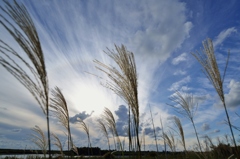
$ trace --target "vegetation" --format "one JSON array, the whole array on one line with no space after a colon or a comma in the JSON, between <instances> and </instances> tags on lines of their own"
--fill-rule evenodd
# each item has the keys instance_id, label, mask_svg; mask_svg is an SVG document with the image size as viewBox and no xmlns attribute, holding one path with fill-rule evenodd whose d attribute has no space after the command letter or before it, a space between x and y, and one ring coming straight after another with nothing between
<instances>
[{"instance_id":1,"label":"vegetation","mask_svg":"<svg viewBox=\"0 0 240 159\"><path fill-rule=\"evenodd\" d=\"M174 126L178 129L174 131L177 132L177 133L180 137L181 138L180 142L184 149L184 151L187 151L186 146L184 132L184 130L183 130L181 122L179 118L175 116L173 119L174 123Z\"/></svg>"},{"instance_id":2,"label":"vegetation","mask_svg":"<svg viewBox=\"0 0 240 159\"><path fill-rule=\"evenodd\" d=\"M47 141L43 131L42 130L39 126L34 126L36 127L32 128L32 131L35 132L31 134L31 141L37 145L40 149L44 155L44 157L46 157L47 147Z\"/></svg>"},{"instance_id":3,"label":"vegetation","mask_svg":"<svg viewBox=\"0 0 240 159\"><path fill-rule=\"evenodd\" d=\"M213 44L211 39L206 39L208 40L203 41L203 45L204 49L200 52L193 53L193 55L199 62L201 64L203 68L203 72L207 77L215 89L221 100L226 114L227 120L233 140L236 151L237 151L237 146L235 138L233 133L232 126L229 116L227 108L224 94L223 85L227 68L230 54L230 52L228 52L228 56L226 62L225 68L223 72L223 75L221 76L218 66L215 56Z\"/></svg>"},{"instance_id":4,"label":"vegetation","mask_svg":"<svg viewBox=\"0 0 240 159\"><path fill-rule=\"evenodd\" d=\"M67 103L64 96L61 91L58 87L54 87L56 88L53 91L52 89L52 94L53 98L51 98L51 102L50 106L53 110L54 116L57 117L57 118L62 125L67 131L68 137L68 150L71 150L73 147L73 143L71 135L70 124L69 119L69 115Z\"/></svg>"},{"instance_id":5,"label":"vegetation","mask_svg":"<svg viewBox=\"0 0 240 159\"><path fill-rule=\"evenodd\" d=\"M106 127L104 123L100 118L98 121L97 119L98 125L100 129L103 133L104 135L107 139L109 150L111 149L110 144L108 132Z\"/></svg>"},{"instance_id":6,"label":"vegetation","mask_svg":"<svg viewBox=\"0 0 240 159\"><path fill-rule=\"evenodd\" d=\"M43 113L46 115L47 123L48 136L49 156L51 156L50 128L49 125L49 87L47 74L45 64L44 55L42 51L41 44L39 39L38 34L32 19L24 5L18 4L15 0L14 3L9 3L8 1L4 1L6 6L5 10L1 5L0 8L5 14L5 15L0 14L1 19L0 20L1 25L6 29L19 45L27 56L26 60L21 56L21 52L15 50L8 44L1 40L0 41L0 64L20 82L23 86L27 88L30 93L31 93L42 109ZM20 65L15 61L20 61L21 63ZM13 22L9 21L8 18L10 18ZM32 63L28 63L29 60Z\"/></svg>"},{"instance_id":7,"label":"vegetation","mask_svg":"<svg viewBox=\"0 0 240 159\"><path fill-rule=\"evenodd\" d=\"M63 152L63 148L62 144L60 140L56 134L52 133L52 135L55 141L53 144L56 146L58 147L56 148L59 148L61 156L64 156Z\"/></svg>"},{"instance_id":8,"label":"vegetation","mask_svg":"<svg viewBox=\"0 0 240 159\"><path fill-rule=\"evenodd\" d=\"M105 52L118 66L120 70L119 70L112 66L109 66L97 60L94 61L98 66L95 67L106 74L111 82L107 81L106 86L108 88L118 95L120 97L127 103L132 114L133 115L133 124L131 124L132 122L130 122L131 118L130 112L129 115L129 140L131 140L134 133L134 136L136 136L135 141L135 145L134 149L138 151L138 154L140 158L141 156L141 149L139 133L139 108L138 95L138 91L137 72L135 63L134 54L131 52L127 51L127 50L123 44L121 47L119 47L115 45L115 50L116 48L117 53L108 49L108 52ZM128 143L132 144L130 147L133 147L133 142L132 141ZM133 134L131 132L131 128L133 128Z\"/></svg>"},{"instance_id":9,"label":"vegetation","mask_svg":"<svg viewBox=\"0 0 240 159\"><path fill-rule=\"evenodd\" d=\"M180 114L184 116L190 120L193 126L197 140L198 144L198 147L202 153L202 150L198 135L195 124L194 119L195 114L198 107L198 104L194 102L194 100L193 95L181 93L178 91L174 92L176 93L169 99L175 103L175 105L172 105L168 104L171 106Z\"/></svg>"},{"instance_id":10,"label":"vegetation","mask_svg":"<svg viewBox=\"0 0 240 159\"><path fill-rule=\"evenodd\" d=\"M0 16L0 23L6 29L19 45L27 56L25 57L19 52L15 51L13 47L1 40L0 41L0 64L28 89L42 109L43 113L46 114L48 139L38 125L32 128L33 132L31 140L37 145L46 159L47 147L50 159L52 157L49 121L49 108L51 108L53 114L60 122L67 132L68 142L68 152L64 151L61 141L55 133L51 133L55 144L61 152L61 158L73 158L72 152L78 155L90 155L89 148L92 152L91 155L97 155L101 158L114 158L120 155L124 158L190 158L208 158L212 159L231 158L239 155L239 148L234 137L232 127L239 131L239 127L232 125L229 116L224 95L223 84L228 63L229 53L226 62L226 66L222 76L221 76L214 53L212 41L209 39L203 42L204 49L202 51L203 54L197 53L193 55L203 67L203 71L213 85L221 100L227 117L227 123L230 127L231 137L225 134L223 142L219 137L215 143L209 136L205 136L202 144L201 144L195 124L194 119L198 106L194 99L193 95L178 91L169 99L174 103L169 105L177 112L191 121L195 134L197 140L196 151L191 151L187 149L185 140L184 131L180 120L177 116L173 118L175 128L170 128L164 131L161 116L160 118L164 151L160 152L158 148L160 142L157 142L157 134L153 120L151 108L150 109L151 119L157 152L142 151L141 144L145 142L145 134L143 134L143 142L140 138L140 123L138 93L138 83L137 70L133 53L128 51L124 45L120 47L115 45L116 52L108 50L106 54L114 61L117 68L107 65L97 60L94 61L98 70L102 73L106 74L108 78L104 86L110 89L125 101L128 105L128 135L129 151L125 152L121 139L117 130L116 123L114 116L110 109L105 108L100 120L96 121L107 140L109 149L103 152L98 148L92 148L90 138L90 129L84 121L79 119L82 129L86 132L88 140L88 147L80 149L75 146L72 139L69 118L68 106L65 97L59 88L55 87L52 91L52 97L49 96L49 87L44 57L41 47L40 41L34 24L26 8L21 4L19 4L15 1L11 3L5 0L6 8L0 7L5 14ZM177 141L174 132L180 137L180 143L183 147L183 152L177 151ZM115 150L111 150L110 143L110 132L114 142ZM40 158L36 156L28 156L29 159ZM232 139L234 148L230 145ZM15 61L21 61L20 65ZM167 146L171 151L167 152ZM17 158L15 157L5 157L8 158ZM120 145L118 149L116 145Z\"/></svg>"},{"instance_id":11,"label":"vegetation","mask_svg":"<svg viewBox=\"0 0 240 159\"><path fill-rule=\"evenodd\" d=\"M83 120L79 119L78 119L80 123L82 129L86 132L88 140L88 155L90 155L89 151L89 147L91 149L92 146L91 145L90 135L89 128ZM92 152L91 155L93 154Z\"/></svg>"},{"instance_id":12,"label":"vegetation","mask_svg":"<svg viewBox=\"0 0 240 159\"><path fill-rule=\"evenodd\" d=\"M123 149L122 144L117 131L115 119L111 111L107 108L104 109L103 119L104 119L107 126L112 133L113 138L115 138L116 136L117 140L117 146L118 144L120 148L120 152L121 150L123 153ZM115 143L115 149L118 150L118 149ZM114 140L115 142L115 139Z\"/></svg>"}]
</instances>

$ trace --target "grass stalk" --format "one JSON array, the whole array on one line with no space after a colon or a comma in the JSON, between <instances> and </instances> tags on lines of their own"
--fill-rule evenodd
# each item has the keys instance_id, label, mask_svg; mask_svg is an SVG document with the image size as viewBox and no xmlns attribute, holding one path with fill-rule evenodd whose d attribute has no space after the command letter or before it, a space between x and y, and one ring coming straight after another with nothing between
<instances>
[{"instance_id":1,"label":"grass stalk","mask_svg":"<svg viewBox=\"0 0 240 159\"><path fill-rule=\"evenodd\" d=\"M126 47L123 45L119 47L115 45L115 50L116 48L117 53L108 49L108 51L104 53L106 53L118 66L119 70L112 66L108 65L105 64L97 60L93 61L98 65L95 67L107 75L110 80L110 82L107 81L106 86L108 88L111 90L124 100L129 106L133 115L134 126L134 130L136 135L136 148L138 152L139 158L141 158L141 148L139 136L139 108L138 95L138 91L137 72L135 63L134 54L131 52L127 51Z\"/></svg>"},{"instance_id":2,"label":"grass stalk","mask_svg":"<svg viewBox=\"0 0 240 159\"><path fill-rule=\"evenodd\" d=\"M107 125L112 132L113 132L114 136L116 136L117 140L117 144L118 144L123 155L123 149L122 144L121 142L117 131L115 119L111 111L107 108L104 109L103 117L107 124Z\"/></svg>"},{"instance_id":3,"label":"grass stalk","mask_svg":"<svg viewBox=\"0 0 240 159\"><path fill-rule=\"evenodd\" d=\"M97 121L100 129L104 134L104 136L106 137L108 144L109 150L110 152L110 144L109 137L107 129L105 125L101 119L98 119Z\"/></svg>"},{"instance_id":4,"label":"grass stalk","mask_svg":"<svg viewBox=\"0 0 240 159\"><path fill-rule=\"evenodd\" d=\"M44 133L40 127L36 125L35 127L31 129L33 132L34 133L30 134L31 136L31 140L34 144L35 142L35 145L41 149L43 154L44 154L44 158L46 158L47 147L48 145L47 140L44 134Z\"/></svg>"},{"instance_id":5,"label":"grass stalk","mask_svg":"<svg viewBox=\"0 0 240 159\"><path fill-rule=\"evenodd\" d=\"M201 146L198 135L195 125L194 118L196 112L198 107L198 103L197 105L196 102L195 104L193 95L181 93L178 91L176 91L175 94L170 97L170 99L174 104L175 105L167 104L172 107L173 107L176 112L177 110L177 112L190 120L193 126L197 140L199 148L202 154L202 151L203 153Z\"/></svg>"},{"instance_id":6,"label":"grass stalk","mask_svg":"<svg viewBox=\"0 0 240 159\"><path fill-rule=\"evenodd\" d=\"M68 134L68 150L71 150L73 146L73 142L72 140L70 126L69 117L69 113L67 103L64 96L61 91L58 87L54 87L56 88L52 90L52 94L53 98L51 98L51 101L50 106L53 110L54 115L59 121L66 130L67 130Z\"/></svg>"},{"instance_id":7,"label":"grass stalk","mask_svg":"<svg viewBox=\"0 0 240 159\"><path fill-rule=\"evenodd\" d=\"M153 119L151 107L149 104L150 116L151 114L151 120L153 128L153 130L155 141L157 153L159 152L158 147L157 139L156 132Z\"/></svg>"},{"instance_id":8,"label":"grass stalk","mask_svg":"<svg viewBox=\"0 0 240 159\"><path fill-rule=\"evenodd\" d=\"M24 5L15 1L11 3L11 2L4 0L5 8L0 5L0 10L2 10L6 15L0 14L0 23L8 32L19 45L27 56L26 59L22 57L20 52L15 51L12 47L0 39L0 64L20 82L33 96L42 109L44 114L46 115L48 135L48 140L49 156L51 159L51 146L50 137L49 114L49 87L44 57L41 46L37 31L32 19ZM16 59L21 62L22 66L16 63ZM26 61L30 60L31 64ZM27 70L22 69L25 67Z\"/></svg>"},{"instance_id":9,"label":"grass stalk","mask_svg":"<svg viewBox=\"0 0 240 159\"><path fill-rule=\"evenodd\" d=\"M164 133L163 136L165 139L167 145L168 145L172 152L176 152L176 144L173 132L172 131L168 131L168 133Z\"/></svg>"},{"instance_id":10,"label":"grass stalk","mask_svg":"<svg viewBox=\"0 0 240 159\"><path fill-rule=\"evenodd\" d=\"M165 155L165 159L167 159L167 152L166 143L166 139L164 137L165 131L164 133L164 128L162 122L161 116L160 115L160 120L162 132L162 137L164 141L164 147Z\"/></svg>"},{"instance_id":11,"label":"grass stalk","mask_svg":"<svg viewBox=\"0 0 240 159\"><path fill-rule=\"evenodd\" d=\"M175 116L173 119L174 125L177 129L177 131L176 131L178 135L179 135L181 139L180 142L183 147L185 152L187 152L186 147L185 138L183 128L181 122L179 118Z\"/></svg>"},{"instance_id":12,"label":"grass stalk","mask_svg":"<svg viewBox=\"0 0 240 159\"><path fill-rule=\"evenodd\" d=\"M86 132L88 140L88 157L90 155L89 151L89 147L91 150L91 155L93 155L91 143L90 138L90 133L89 128L84 121L79 118L78 119L79 123L80 121L81 127L85 132Z\"/></svg>"},{"instance_id":13,"label":"grass stalk","mask_svg":"<svg viewBox=\"0 0 240 159\"><path fill-rule=\"evenodd\" d=\"M215 89L223 105L227 119L227 120L229 127L233 140L235 148L237 154L238 156L238 151L236 142L232 128L232 124L231 123L226 105L224 93L223 85L225 77L228 64L230 55L230 52L228 52L228 57L227 55L226 64L223 73L223 75L221 76L217 62L216 58L215 57L215 53L212 41L210 38L209 38L204 41L203 42L203 48L200 52L192 53L192 54L202 66L203 68L202 70L203 72L209 80Z\"/></svg>"},{"instance_id":14,"label":"grass stalk","mask_svg":"<svg viewBox=\"0 0 240 159\"><path fill-rule=\"evenodd\" d=\"M55 141L53 144L59 148L62 158L64 156L62 143L61 142L57 135L53 133L51 133Z\"/></svg>"}]
</instances>

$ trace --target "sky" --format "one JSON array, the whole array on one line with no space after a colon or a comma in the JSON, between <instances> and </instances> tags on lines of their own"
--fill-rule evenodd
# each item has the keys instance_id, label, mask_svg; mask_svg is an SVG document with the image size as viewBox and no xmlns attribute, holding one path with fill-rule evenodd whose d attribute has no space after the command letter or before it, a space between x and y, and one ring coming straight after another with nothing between
<instances>
[{"instance_id":1,"label":"sky","mask_svg":"<svg viewBox=\"0 0 240 159\"><path fill-rule=\"evenodd\" d=\"M103 73L96 69L93 60L97 60L115 66L113 62L103 51L116 49L114 45L120 46L124 45L128 51L133 52L135 57L138 76L138 93L140 116L140 133L145 132L146 150L156 150L151 124L149 106L152 108L154 122L159 137L161 132L160 117L163 122L163 126L166 131L173 127L172 117L176 116L180 118L183 126L188 150L192 149L197 142L191 122L167 104L172 104L170 98L176 90L193 95L195 100L198 104L198 109L194 117L195 124L202 144L203 138L206 134L215 141L218 137L224 141L224 134L230 135L229 127L224 122L226 118L225 111L215 90L202 71L202 67L191 54L201 50L203 41L210 37L214 45L216 58L219 65L220 72L223 73L228 51L231 53L224 83L224 91L228 112L233 125L239 126L240 116L240 32L240 1L236 0L227 1L201 0L194 1L188 0L151 0L147 1L139 0L130 1L126 0L119 1L115 0L85 0L79 1L71 0L67 2L63 0L41 1L22 0L21 2L25 5L31 16L37 29L45 59L50 88L59 87L66 98L69 110L72 134L74 143L77 147L87 146L87 136L76 121L80 117L89 127L92 146L107 150L106 140L98 128L96 120L100 118L105 107L109 108L113 113L116 119L118 132L121 136L121 140L125 142L125 149L127 149L126 127L127 123L126 117L128 110L127 104L115 94L103 86L105 82L92 74L108 79ZM40 107L29 92L9 73L1 65L0 73L0 148L37 149L30 140L31 129L37 124L45 133L47 129L45 117ZM50 116L50 130L58 135L63 143L65 149L67 148L65 130L55 118ZM0 39L6 42L21 53L24 58L24 54L5 29L0 24ZM234 129L235 137L240 145L240 132ZM158 137L159 149L163 149L163 138ZM179 142L176 149L183 150ZM113 143L111 137L111 148L114 148ZM0 5L4 7L4 3L1 0Z\"/></svg>"}]
</instances>

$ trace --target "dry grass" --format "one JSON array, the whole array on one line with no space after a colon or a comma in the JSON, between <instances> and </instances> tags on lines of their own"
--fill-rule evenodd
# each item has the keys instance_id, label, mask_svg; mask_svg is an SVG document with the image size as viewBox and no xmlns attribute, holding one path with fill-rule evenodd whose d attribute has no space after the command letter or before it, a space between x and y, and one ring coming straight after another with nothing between
<instances>
[{"instance_id":1,"label":"dry grass","mask_svg":"<svg viewBox=\"0 0 240 159\"><path fill-rule=\"evenodd\" d=\"M140 152L141 148L139 136L139 110L138 95L138 91L137 72L134 58L134 54L128 51L127 50L123 45L119 47L115 45L115 50L116 48L117 53L108 49L108 51L104 53L106 53L110 58L112 58L119 68L119 70L112 66L108 65L105 64L97 60L93 61L97 64L97 69L98 69L107 75L110 80L109 82L108 80L105 86L110 89L125 101L129 106L133 115L134 125L133 123L134 128L134 132L136 136L136 147L135 149Z\"/></svg>"},{"instance_id":2,"label":"dry grass","mask_svg":"<svg viewBox=\"0 0 240 159\"><path fill-rule=\"evenodd\" d=\"M78 121L80 122L81 127L85 132L87 134L88 140L88 147L90 147L91 149L92 145L91 147L90 133L89 128L84 121L79 118L78 117ZM88 154L90 154L89 151ZM88 150L89 150L89 149L88 148Z\"/></svg>"},{"instance_id":3,"label":"dry grass","mask_svg":"<svg viewBox=\"0 0 240 159\"><path fill-rule=\"evenodd\" d=\"M190 120L193 126L198 143L199 148L202 153L202 150L199 139L195 125L194 121L194 117L198 107L198 104L194 102L194 98L193 95L189 94L181 93L178 91L176 91L174 95L170 97L170 99L174 104L175 105L167 104L170 106L174 108L177 112Z\"/></svg>"},{"instance_id":4,"label":"dry grass","mask_svg":"<svg viewBox=\"0 0 240 159\"><path fill-rule=\"evenodd\" d=\"M64 96L61 91L58 87L54 87L56 88L52 90L52 94L53 98L51 98L51 102L50 106L53 110L54 116L56 116L62 125L64 126L68 133L68 150L72 149L73 145L73 143L71 135L69 119L69 115L67 103Z\"/></svg>"},{"instance_id":5,"label":"dry grass","mask_svg":"<svg viewBox=\"0 0 240 159\"><path fill-rule=\"evenodd\" d=\"M157 137L154 123L152 113L151 106L149 105L150 114L151 116L151 120L153 128L153 130L155 141L157 152L158 153L159 152L158 149Z\"/></svg>"},{"instance_id":6,"label":"dry grass","mask_svg":"<svg viewBox=\"0 0 240 159\"><path fill-rule=\"evenodd\" d=\"M176 152L176 142L174 137L174 133L172 131L168 131L168 133L164 133L163 135L163 139L164 137L167 145L168 145L172 152Z\"/></svg>"},{"instance_id":7,"label":"dry grass","mask_svg":"<svg viewBox=\"0 0 240 159\"><path fill-rule=\"evenodd\" d=\"M31 136L31 141L37 145L42 151L43 155L44 153L44 158L46 158L47 147L48 145L47 140L45 136L43 131L42 130L39 126L35 126L35 127L31 129L34 133L30 134Z\"/></svg>"},{"instance_id":8,"label":"dry grass","mask_svg":"<svg viewBox=\"0 0 240 159\"><path fill-rule=\"evenodd\" d=\"M120 150L123 151L122 143L121 142L116 128L116 124L115 119L111 111L107 108L105 108L104 111L103 115L103 119L104 119L107 125L107 126L112 133L113 134L113 138L115 137L117 138L117 142L120 147ZM116 146L115 147L116 149Z\"/></svg>"},{"instance_id":9,"label":"dry grass","mask_svg":"<svg viewBox=\"0 0 240 159\"><path fill-rule=\"evenodd\" d=\"M110 144L109 137L107 129L105 125L101 119L99 119L97 120L98 124L98 125L101 131L102 131L108 142L108 145L110 151Z\"/></svg>"},{"instance_id":10,"label":"dry grass","mask_svg":"<svg viewBox=\"0 0 240 159\"><path fill-rule=\"evenodd\" d=\"M167 150L166 143L166 138L165 140L164 134L165 134L163 125L161 116L160 115L160 120L162 132L162 137L164 141L164 145L165 157L167 159L167 152L166 154Z\"/></svg>"},{"instance_id":11,"label":"dry grass","mask_svg":"<svg viewBox=\"0 0 240 159\"><path fill-rule=\"evenodd\" d=\"M57 145L57 148L59 148L61 155L62 156L64 156L63 151L63 147L60 140L56 134L52 133L52 135L54 139L55 142L53 143L56 147Z\"/></svg>"},{"instance_id":12,"label":"dry grass","mask_svg":"<svg viewBox=\"0 0 240 159\"><path fill-rule=\"evenodd\" d=\"M19 4L15 1L11 3L8 1L4 1L5 7L0 6L0 9L6 14L0 14L0 21L1 25L5 28L22 49L28 58L24 59L21 55L21 53L14 50L10 45L6 43L2 40L0 40L0 64L18 80L22 85L28 89L28 90L34 97L42 109L47 118L48 137L49 149L49 156L51 153L50 139L49 116L48 106L49 102L49 91L47 74L45 64L44 57L41 46L37 31L34 24L32 19L24 5ZM20 61L21 65L16 63L15 60ZM30 63L26 62L30 60ZM22 69L26 68L27 70Z\"/></svg>"},{"instance_id":13,"label":"dry grass","mask_svg":"<svg viewBox=\"0 0 240 159\"><path fill-rule=\"evenodd\" d=\"M236 151L237 151L237 147L235 138L233 133L232 126L228 113L226 105L225 100L223 85L227 68L230 54L230 52L228 52L228 55L226 60L226 64L223 72L223 76L221 76L215 55L212 40L208 38L207 40L203 41L203 47L204 47L200 52L192 53L192 54L198 61L202 66L203 68L203 72L209 80L215 89L221 100L223 104L225 111L228 123L233 140Z\"/></svg>"},{"instance_id":14,"label":"dry grass","mask_svg":"<svg viewBox=\"0 0 240 159\"><path fill-rule=\"evenodd\" d=\"M175 116L173 119L174 124L177 129L177 131L176 131L180 137L181 138L180 142L184 149L185 152L186 150L186 146L184 133L180 119Z\"/></svg>"}]
</instances>

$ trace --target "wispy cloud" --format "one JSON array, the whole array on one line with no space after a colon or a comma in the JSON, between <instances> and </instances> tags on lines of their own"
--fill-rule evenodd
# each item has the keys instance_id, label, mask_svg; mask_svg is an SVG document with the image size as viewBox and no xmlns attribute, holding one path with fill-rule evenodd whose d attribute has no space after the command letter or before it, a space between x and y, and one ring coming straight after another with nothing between
<instances>
[{"instance_id":1,"label":"wispy cloud","mask_svg":"<svg viewBox=\"0 0 240 159\"><path fill-rule=\"evenodd\" d=\"M218 45L219 45L228 37L233 33L236 33L237 31L238 30L234 27L230 27L232 28L229 28L220 32L218 36L214 39L213 44L216 48Z\"/></svg>"},{"instance_id":2,"label":"wispy cloud","mask_svg":"<svg viewBox=\"0 0 240 159\"><path fill-rule=\"evenodd\" d=\"M179 81L172 84L170 88L167 90L172 91L176 91L180 89L180 88L186 84L191 81L191 78L192 77L188 76Z\"/></svg>"},{"instance_id":3,"label":"wispy cloud","mask_svg":"<svg viewBox=\"0 0 240 159\"><path fill-rule=\"evenodd\" d=\"M20 131L23 130L19 128L17 129L13 129L12 131L16 133L22 132Z\"/></svg>"},{"instance_id":4,"label":"wispy cloud","mask_svg":"<svg viewBox=\"0 0 240 159\"><path fill-rule=\"evenodd\" d=\"M182 54L176 57L172 60L172 64L175 65L177 65L182 62L187 61L187 54L186 53L182 53Z\"/></svg>"},{"instance_id":5,"label":"wispy cloud","mask_svg":"<svg viewBox=\"0 0 240 159\"><path fill-rule=\"evenodd\" d=\"M181 70L177 70L176 73L175 71L173 75L184 75L188 72Z\"/></svg>"}]
</instances>

